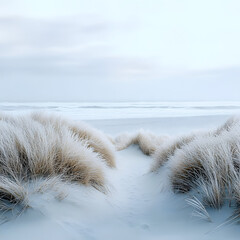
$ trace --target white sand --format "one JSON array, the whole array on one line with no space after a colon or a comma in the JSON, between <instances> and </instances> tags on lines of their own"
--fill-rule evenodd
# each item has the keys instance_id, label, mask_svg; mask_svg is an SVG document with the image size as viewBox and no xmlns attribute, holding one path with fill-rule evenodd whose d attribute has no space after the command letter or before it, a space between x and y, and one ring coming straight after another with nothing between
<instances>
[{"instance_id":1,"label":"white sand","mask_svg":"<svg viewBox=\"0 0 240 240\"><path fill-rule=\"evenodd\" d=\"M146 130L149 130L157 134L181 134L186 133L193 130L207 129L215 127L222 123L229 118L229 114L228 116L210 116L188 117L182 117L174 118L176 117L164 118L147 118L129 119L95 120L88 121L90 124L102 130L106 133L113 135L116 135L123 132L130 131L134 131L138 130L142 128Z\"/></svg>"},{"instance_id":2,"label":"white sand","mask_svg":"<svg viewBox=\"0 0 240 240\"><path fill-rule=\"evenodd\" d=\"M137 146L133 146L117 154L117 169L108 171L110 195L103 195L95 190L80 186L61 186L68 194L67 198L61 201L54 200L52 192L39 195L33 195L31 202L33 209L28 210L20 216L0 226L0 240L33 239L64 239L69 240L74 239L78 240L83 239L112 239L116 240L129 239L159 240L182 239L186 240L199 239L239 239L240 233L240 226L236 224L224 226L217 228L233 211L226 206L221 210L209 210L212 220L211 224L192 216L192 207L188 206L185 200L188 195L175 195L167 190L167 185L164 179L164 173L154 174L149 174L148 170L152 162L151 158L143 155ZM138 130L140 128L148 129L157 133L178 134L194 130L210 128L220 124L226 120L227 116L215 117L168 118L154 119L133 119L88 121L93 125L112 135L116 135L121 132Z\"/></svg>"}]
</instances>

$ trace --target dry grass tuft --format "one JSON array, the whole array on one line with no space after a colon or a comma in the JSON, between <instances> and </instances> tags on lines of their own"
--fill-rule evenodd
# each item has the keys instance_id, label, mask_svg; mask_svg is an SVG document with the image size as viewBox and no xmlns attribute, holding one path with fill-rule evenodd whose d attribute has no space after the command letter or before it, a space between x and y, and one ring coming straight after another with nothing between
<instances>
[{"instance_id":1,"label":"dry grass tuft","mask_svg":"<svg viewBox=\"0 0 240 240\"><path fill-rule=\"evenodd\" d=\"M168 136L157 136L152 133L148 131L143 130L139 130L138 132L132 134L126 133L124 133L116 137L114 141L115 147L118 151L125 149L131 145L136 144L134 145L139 145L140 148L142 152L146 155L153 155L156 150L158 146L163 144L168 138Z\"/></svg>"},{"instance_id":2,"label":"dry grass tuft","mask_svg":"<svg viewBox=\"0 0 240 240\"><path fill-rule=\"evenodd\" d=\"M210 216L208 212L205 207L197 197L193 196L192 198L187 198L186 201L188 204L194 208L193 215L194 216L204 220L210 222L212 221Z\"/></svg>"},{"instance_id":3,"label":"dry grass tuft","mask_svg":"<svg viewBox=\"0 0 240 240\"><path fill-rule=\"evenodd\" d=\"M0 210L4 211L11 208L12 205L21 205L28 207L28 195L27 186L38 179L46 179L39 191L42 191L48 187L55 185L60 181L74 182L94 187L102 192L106 192L105 183L105 176L104 172L107 167L115 167L114 151L114 147L106 135L95 129L83 123L64 119L57 115L42 113L33 113L28 115L14 116L1 114L0 121Z\"/></svg>"},{"instance_id":4,"label":"dry grass tuft","mask_svg":"<svg viewBox=\"0 0 240 240\"><path fill-rule=\"evenodd\" d=\"M149 135L145 135L137 134L131 137L125 138L126 142L120 141L125 143L125 147L131 144L138 144L146 155L149 153L154 157L154 163L150 171L157 172L162 166L169 173L168 176L170 183L174 192L179 193L186 193L192 191L201 197L199 199L195 198L188 200L189 204L195 207L195 212L194 214L206 220L210 221L210 217L206 210L206 206L218 209L222 207L227 200L231 206L232 202L236 209L229 222L240 218L240 118L232 117L221 126L213 130L204 132L196 132L185 136L166 138L161 142L157 142L158 137Z\"/></svg>"}]
</instances>

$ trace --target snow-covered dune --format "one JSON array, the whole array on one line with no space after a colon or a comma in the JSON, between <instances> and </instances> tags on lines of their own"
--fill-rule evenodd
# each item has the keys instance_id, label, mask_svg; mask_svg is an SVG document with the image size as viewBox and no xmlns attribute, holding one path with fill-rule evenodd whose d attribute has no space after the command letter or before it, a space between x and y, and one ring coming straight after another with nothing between
<instances>
[{"instance_id":1,"label":"snow-covered dune","mask_svg":"<svg viewBox=\"0 0 240 240\"><path fill-rule=\"evenodd\" d=\"M55 192L48 191L43 194L37 193L31 195L29 200L32 207L17 217L7 215L10 220L0 225L0 239L8 240L23 239L65 239L69 240L74 239L142 239L152 240L185 239L239 239L240 227L236 224L228 224L222 225L231 214L232 210L226 205L220 210L209 210L212 222L207 222L193 216L194 209L185 202L189 195L174 194L169 190L165 172L160 170L158 174L148 172L152 164L153 158L143 155L137 146L133 146L116 154L116 169L108 168L106 174L109 193L105 195L93 188L65 183L57 187L64 199L55 200L54 196ZM200 129L206 129L223 123L227 117L213 117L206 117L176 118L114 120L88 121L94 126L113 136L125 131L132 131L142 128L154 131L159 134L178 134Z\"/></svg>"}]
</instances>

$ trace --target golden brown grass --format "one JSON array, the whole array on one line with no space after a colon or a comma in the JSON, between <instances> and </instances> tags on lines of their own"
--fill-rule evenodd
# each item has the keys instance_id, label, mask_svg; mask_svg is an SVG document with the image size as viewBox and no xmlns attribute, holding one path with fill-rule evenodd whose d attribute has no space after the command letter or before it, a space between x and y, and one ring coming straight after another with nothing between
<instances>
[{"instance_id":1,"label":"golden brown grass","mask_svg":"<svg viewBox=\"0 0 240 240\"><path fill-rule=\"evenodd\" d=\"M237 208L232 218L240 217L239 210L240 189L239 185L240 169L240 121L236 118L231 118L224 124L215 130L197 134L190 134L189 137L180 138L167 144L160 146L154 155L156 161L153 169L158 170L163 164L169 172L169 178L172 188L175 192L185 193L191 191L199 196L198 201L194 201L194 205L197 205L197 211L201 210L201 214L205 214L206 219L210 219L204 208L206 207L221 208L226 201L234 204Z\"/></svg>"},{"instance_id":2,"label":"golden brown grass","mask_svg":"<svg viewBox=\"0 0 240 240\"><path fill-rule=\"evenodd\" d=\"M75 122L64 119L57 115L42 113L35 113L31 114L16 116L6 115L2 114L0 118L0 202L23 203L26 205L27 197L25 185L39 178L44 178L49 179L54 178L63 181L74 182L94 187L99 190L105 192L105 176L104 171L107 166L111 167L115 167L114 151L114 147L107 137L99 131L81 122Z\"/></svg>"},{"instance_id":3,"label":"golden brown grass","mask_svg":"<svg viewBox=\"0 0 240 240\"><path fill-rule=\"evenodd\" d=\"M142 152L146 155L152 155L160 145L162 145L169 137L165 135L163 136L158 136L148 131L143 130L139 130L138 132L130 134L128 133L124 133L116 137L114 141L115 146L118 151L125 149L131 145L135 144L139 146Z\"/></svg>"},{"instance_id":4,"label":"golden brown grass","mask_svg":"<svg viewBox=\"0 0 240 240\"><path fill-rule=\"evenodd\" d=\"M132 144L138 144L143 152L143 153L153 155L154 163L150 171L157 172L162 166L168 173L168 179L173 191L179 193L185 193L190 192L197 195L188 201L190 205L196 208L195 214L204 219L209 221L210 217L205 207L221 208L226 201L229 201L229 204L235 206L236 210L230 219L232 221L240 218L240 127L240 118L232 117L221 126L213 130L202 132L195 132L188 135L177 137L170 137L166 138L142 131L131 135L129 134L121 135L115 140L115 144L120 150L125 148Z\"/></svg>"}]
</instances>

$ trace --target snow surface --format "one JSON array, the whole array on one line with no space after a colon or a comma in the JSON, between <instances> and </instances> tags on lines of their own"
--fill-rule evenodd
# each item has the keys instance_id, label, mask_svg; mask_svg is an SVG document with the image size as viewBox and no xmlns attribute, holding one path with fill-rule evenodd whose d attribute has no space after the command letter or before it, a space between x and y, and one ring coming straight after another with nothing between
<instances>
[{"instance_id":1,"label":"snow surface","mask_svg":"<svg viewBox=\"0 0 240 240\"><path fill-rule=\"evenodd\" d=\"M219 210L209 210L213 222L206 222L193 216L193 208L186 203L187 195L176 195L169 190L165 172L160 170L159 174L148 173L149 168L152 163L152 159L142 154L136 145L117 153L117 169L109 169L107 173L109 193L105 195L93 189L77 185L62 185L58 189L68 195L64 200L55 200L53 191L31 196L30 204L33 208L26 211L16 218L10 216L10 220L0 226L0 239L7 240L49 239L68 240L88 240L99 239L103 240L110 239L119 240L126 239L152 240L207 239L239 239L240 226L235 224L218 227L233 211L227 206ZM88 121L94 126L105 131L109 134L115 135L124 131L133 131L140 128L149 129L158 133L178 134L196 129L213 127L223 122L227 117L215 117L172 118L150 119L136 119Z\"/></svg>"}]
</instances>

